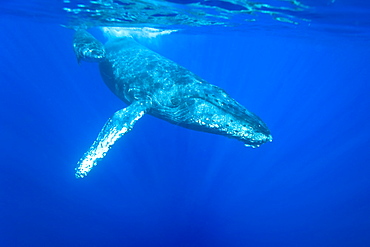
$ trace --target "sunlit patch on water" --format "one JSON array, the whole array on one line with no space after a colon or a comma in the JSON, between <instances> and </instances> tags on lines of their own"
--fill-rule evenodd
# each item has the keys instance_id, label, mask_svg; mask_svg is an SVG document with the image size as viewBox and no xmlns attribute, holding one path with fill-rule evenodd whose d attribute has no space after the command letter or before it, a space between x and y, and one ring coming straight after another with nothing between
<instances>
[{"instance_id":1,"label":"sunlit patch on water","mask_svg":"<svg viewBox=\"0 0 370 247\"><path fill-rule=\"evenodd\" d=\"M260 2L261 1L244 1L234 0L212 1L173 1L166 1L152 0L148 1L126 0L106 0L82 1L64 0L64 6L63 10L70 16L71 20L70 25L75 26L83 23L88 26L113 26L130 27L134 26L151 27L165 29L170 26L175 29L179 29L189 27L204 27L208 26L229 27L237 27L252 22L269 20L269 21L286 23L294 25L311 21L302 15L311 8L296 0L280 0Z\"/></svg>"},{"instance_id":2,"label":"sunlit patch on water","mask_svg":"<svg viewBox=\"0 0 370 247\"><path fill-rule=\"evenodd\" d=\"M116 37L126 37L147 38L154 38L158 36L172 34L170 33L175 32L178 30L166 30L154 28L145 27L141 28L133 27L102 27L101 29L107 38Z\"/></svg>"}]
</instances>

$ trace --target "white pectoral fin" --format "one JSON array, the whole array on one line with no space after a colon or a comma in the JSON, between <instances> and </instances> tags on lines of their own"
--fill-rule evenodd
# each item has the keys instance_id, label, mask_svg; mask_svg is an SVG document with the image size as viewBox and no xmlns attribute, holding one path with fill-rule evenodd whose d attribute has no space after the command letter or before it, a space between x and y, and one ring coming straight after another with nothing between
<instances>
[{"instance_id":1,"label":"white pectoral fin","mask_svg":"<svg viewBox=\"0 0 370 247\"><path fill-rule=\"evenodd\" d=\"M121 137L130 131L131 131L134 125L145 113L149 108L150 104L146 102L140 101L136 101L126 108L120 110L114 113L114 115L107 121L94 142L88 151L86 152L78 163L75 174L76 178L82 178L86 176L97 163L100 159L104 158L106 154L114 143Z\"/></svg>"}]
</instances>

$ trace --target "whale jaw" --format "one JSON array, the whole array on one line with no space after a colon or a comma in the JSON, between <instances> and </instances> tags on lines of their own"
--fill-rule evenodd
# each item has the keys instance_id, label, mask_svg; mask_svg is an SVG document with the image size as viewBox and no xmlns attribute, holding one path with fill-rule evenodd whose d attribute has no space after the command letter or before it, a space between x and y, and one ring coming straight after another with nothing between
<instances>
[{"instance_id":1,"label":"whale jaw","mask_svg":"<svg viewBox=\"0 0 370 247\"><path fill-rule=\"evenodd\" d=\"M162 115L152 114L165 120L189 129L221 135L243 142L246 147L256 148L265 143L273 141L269 130L264 122L257 116L244 108L241 109L241 111L237 111L233 108L219 107L208 101L200 98L191 98L185 102L186 107L180 107L176 109L172 109L172 113L169 115ZM176 115L176 120L172 117Z\"/></svg>"},{"instance_id":2,"label":"whale jaw","mask_svg":"<svg viewBox=\"0 0 370 247\"><path fill-rule=\"evenodd\" d=\"M272 142L273 139L271 134L267 135L260 133L255 133L253 137L251 138L252 142L245 143L244 146L247 147L257 148L261 146L263 144L268 142Z\"/></svg>"}]
</instances>

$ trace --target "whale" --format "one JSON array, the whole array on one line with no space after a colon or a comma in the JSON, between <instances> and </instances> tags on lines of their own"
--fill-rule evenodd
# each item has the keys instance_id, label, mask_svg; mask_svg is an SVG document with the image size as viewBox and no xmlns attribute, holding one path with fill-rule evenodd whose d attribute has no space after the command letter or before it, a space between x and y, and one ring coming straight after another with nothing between
<instances>
[{"instance_id":1,"label":"whale","mask_svg":"<svg viewBox=\"0 0 370 247\"><path fill-rule=\"evenodd\" d=\"M80 178L85 177L99 161L104 158L106 154L118 139L132 130L136 122L146 114L148 114L171 123L188 129L220 135L235 139L242 142L245 146L255 148L267 142L272 142L272 137L266 124L256 115L248 110L234 99L221 88L209 83L192 72L142 45L132 37L128 36L110 38L104 45L83 28L75 32L73 43L74 51L78 61L94 62L98 63L102 79L111 91L128 106L115 112L108 120L87 152L83 155L75 169L75 177Z\"/></svg>"}]
</instances>

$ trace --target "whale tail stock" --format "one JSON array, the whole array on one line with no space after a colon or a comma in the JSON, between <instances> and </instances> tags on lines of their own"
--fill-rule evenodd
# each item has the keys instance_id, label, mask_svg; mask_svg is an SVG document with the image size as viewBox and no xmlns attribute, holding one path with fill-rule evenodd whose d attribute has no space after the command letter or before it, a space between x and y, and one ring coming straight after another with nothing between
<instances>
[{"instance_id":1,"label":"whale tail stock","mask_svg":"<svg viewBox=\"0 0 370 247\"><path fill-rule=\"evenodd\" d=\"M151 103L147 101L135 101L129 106L114 113L114 114L105 124L99 134L97 138L87 152L86 152L78 163L75 174L76 178L84 178L91 170L97 163L100 159L104 158L106 154L114 143L120 138L127 133L131 131L137 121L147 112L151 105Z\"/></svg>"}]
</instances>

